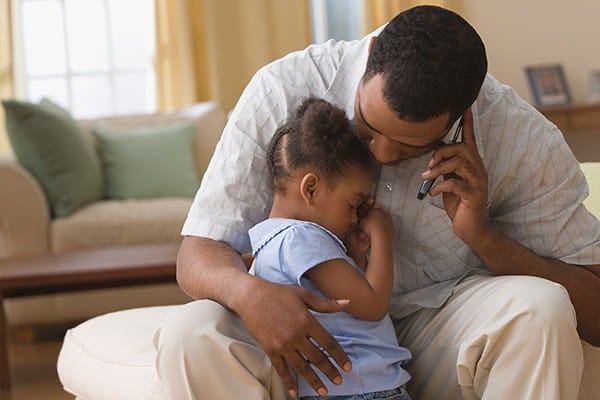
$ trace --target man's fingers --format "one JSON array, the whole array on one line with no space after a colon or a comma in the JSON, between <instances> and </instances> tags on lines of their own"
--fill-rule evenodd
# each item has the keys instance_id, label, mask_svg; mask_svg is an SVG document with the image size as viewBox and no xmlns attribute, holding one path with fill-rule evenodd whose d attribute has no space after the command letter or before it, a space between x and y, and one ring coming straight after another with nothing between
<instances>
[{"instance_id":1,"label":"man's fingers","mask_svg":"<svg viewBox=\"0 0 600 400\"><path fill-rule=\"evenodd\" d=\"M339 343L323 328L318 331L312 332L311 336L314 340L321 347L320 351L330 355L338 366L343 370L347 372L352 369L352 365L347 355ZM327 371L322 368L319 368L328 376L330 376ZM335 373L338 374L336 369Z\"/></svg>"},{"instance_id":2,"label":"man's fingers","mask_svg":"<svg viewBox=\"0 0 600 400\"><path fill-rule=\"evenodd\" d=\"M439 163L423 174L423 178L429 179L441 176L457 176L462 179L466 179L471 181L476 179L480 176L477 170L473 164L464 160L460 154L454 156Z\"/></svg>"},{"instance_id":3,"label":"man's fingers","mask_svg":"<svg viewBox=\"0 0 600 400\"><path fill-rule=\"evenodd\" d=\"M345 371L350 371L352 366L348 357L340 345L329 332L319 325L311 331L310 335L321 348L320 351L330 355L336 363ZM307 291L304 300L308 307L317 312L337 312L342 310L350 302L347 300L335 300L327 299ZM332 373L328 371L329 367L327 364L326 369L320 368L328 377Z\"/></svg>"},{"instance_id":4,"label":"man's fingers","mask_svg":"<svg viewBox=\"0 0 600 400\"><path fill-rule=\"evenodd\" d=\"M470 107L463 113L463 123L462 142L466 144L474 153L478 154L476 142L474 134L474 128L473 117L472 112Z\"/></svg>"},{"instance_id":5,"label":"man's fingers","mask_svg":"<svg viewBox=\"0 0 600 400\"><path fill-rule=\"evenodd\" d=\"M303 377L306 382L320 395L323 396L327 394L327 390L326 387L318 376L314 371L307 360L303 357L297 352L293 352L286 355L286 359L289 364L299 375Z\"/></svg>"},{"instance_id":6,"label":"man's fingers","mask_svg":"<svg viewBox=\"0 0 600 400\"><path fill-rule=\"evenodd\" d=\"M308 291L303 291L302 297L304 302L309 309L319 312L324 313L332 313L341 311L345 308L348 303L348 300L340 299L336 300L327 298L320 296Z\"/></svg>"},{"instance_id":7,"label":"man's fingers","mask_svg":"<svg viewBox=\"0 0 600 400\"><path fill-rule=\"evenodd\" d=\"M289 371L286 361L282 357L278 356L273 356L272 358L269 354L269 357L273 366L281 378L288 392L292 397L296 397L298 393L298 390L296 381Z\"/></svg>"},{"instance_id":8,"label":"man's fingers","mask_svg":"<svg viewBox=\"0 0 600 400\"><path fill-rule=\"evenodd\" d=\"M300 352L312 365L322 371L332 383L339 385L342 381L342 376L338 370L331 362L325 353L320 349L317 340L313 339L313 341L308 340L308 344L301 349Z\"/></svg>"}]
</instances>

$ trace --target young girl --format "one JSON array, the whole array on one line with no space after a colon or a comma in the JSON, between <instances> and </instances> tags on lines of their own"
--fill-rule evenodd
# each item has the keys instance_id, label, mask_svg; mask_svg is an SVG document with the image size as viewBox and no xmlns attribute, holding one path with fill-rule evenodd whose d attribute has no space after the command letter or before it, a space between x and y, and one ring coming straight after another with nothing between
<instances>
[{"instance_id":1,"label":"young girl","mask_svg":"<svg viewBox=\"0 0 600 400\"><path fill-rule=\"evenodd\" d=\"M270 281L306 288L328 298L350 300L343 313L313 313L344 349L353 364L350 372L340 371L343 380L340 385L328 385L328 398L343 399L359 394L365 399L410 399L403 386L411 376L400 366L411 358L409 351L399 347L387 309L391 296L393 277L392 241L393 228L390 216L369 199L374 177L374 166L367 150L355 135L344 111L323 100L312 98L303 101L292 121L279 128L270 142L267 158L274 194L274 202L268 219L254 226L249 232L253 250L255 275ZM321 398L303 379L298 378L299 396L304 399ZM321 371L314 369L324 383L329 381ZM359 210L370 208L365 216L359 216Z\"/></svg>"}]
</instances>

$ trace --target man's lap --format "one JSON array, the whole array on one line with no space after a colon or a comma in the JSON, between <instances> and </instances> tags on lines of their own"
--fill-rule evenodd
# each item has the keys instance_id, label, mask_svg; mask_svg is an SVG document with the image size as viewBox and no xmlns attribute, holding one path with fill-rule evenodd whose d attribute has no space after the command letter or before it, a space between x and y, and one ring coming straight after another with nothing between
<instances>
[{"instance_id":1,"label":"man's lap","mask_svg":"<svg viewBox=\"0 0 600 400\"><path fill-rule=\"evenodd\" d=\"M507 341L515 348L529 345L528 339L539 340L535 333L549 321L565 330L565 345L573 355L574 375L580 374L581 348L577 349L573 308L563 287L540 278L520 276L491 277L486 276L473 276L466 279L457 286L447 303L441 309L423 309L395 323L400 345L408 347L414 358L406 367L413 377L408 385L408 391L414 399L461 398L481 395L489 380L504 386L511 386L511 381L521 377L506 374L502 365L496 365L496 359L502 359L507 334L511 339ZM271 367L268 359L247 332L238 317L213 301L199 300L178 309L169 320L177 325L177 329L164 327L166 342L162 346L167 352L172 343L181 340L196 343L200 336L210 349L194 345L196 352L205 352L197 357L190 354L188 359L197 358L206 364L206 352L210 351L212 361L219 362L214 358L231 359L219 368L212 366L210 379L215 379L214 370L226 371L235 362L251 362L239 369L244 373ZM272 398L286 398L281 384L267 371L262 371L261 384ZM219 334L220 349L213 346L215 331ZM233 348L239 353L226 356L217 353L230 352ZM194 338L185 337L190 334L182 331L195 331ZM500 368L490 379L490 371L496 367ZM524 366L515 366L515 375ZM197 378L204 382L209 376Z\"/></svg>"}]
</instances>

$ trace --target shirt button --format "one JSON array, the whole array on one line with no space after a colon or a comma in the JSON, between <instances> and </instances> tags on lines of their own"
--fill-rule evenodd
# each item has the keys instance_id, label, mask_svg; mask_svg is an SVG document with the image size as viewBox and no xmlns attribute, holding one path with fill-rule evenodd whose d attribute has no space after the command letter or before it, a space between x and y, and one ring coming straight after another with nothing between
<instances>
[{"instance_id":1,"label":"shirt button","mask_svg":"<svg viewBox=\"0 0 600 400\"><path fill-rule=\"evenodd\" d=\"M392 192L392 188L393 189L391 184L385 184L384 189L384 191L388 192Z\"/></svg>"}]
</instances>

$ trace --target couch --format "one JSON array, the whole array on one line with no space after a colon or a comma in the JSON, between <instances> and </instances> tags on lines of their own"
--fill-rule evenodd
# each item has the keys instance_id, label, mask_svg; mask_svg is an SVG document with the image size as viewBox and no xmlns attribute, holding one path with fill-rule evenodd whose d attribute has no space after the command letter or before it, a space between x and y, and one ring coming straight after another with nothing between
<instances>
[{"instance_id":1,"label":"couch","mask_svg":"<svg viewBox=\"0 0 600 400\"><path fill-rule=\"evenodd\" d=\"M70 330L66 333L57 364L59 378L66 391L75 395L78 400L115 400L136 398L150 400L161 400L165 399L154 365L156 353L153 343L153 333L176 305L149 307L125 310L107 314L89 320ZM600 347L593 347L586 342L582 342L584 354L584 371L578 400L598 400L600 396ZM589 211L600 217L600 163L583 163L582 167L590 185L590 196L584 201Z\"/></svg>"},{"instance_id":2,"label":"couch","mask_svg":"<svg viewBox=\"0 0 600 400\"><path fill-rule=\"evenodd\" d=\"M117 199L103 198L85 205L64 217L53 217L45 192L36 178L18 162L14 154L0 154L0 247L0 258L41 255L98 247L175 242L180 241L180 230L192 201L193 193L186 197L165 197L130 199ZM82 320L96 315L123 308L125 304L130 307L180 303L189 300L174 283L122 289L114 289L6 300L6 314L10 324L41 324ZM158 128L184 122L193 125L193 158L196 177L202 177L225 123L226 116L215 102L203 102L172 111L146 115L134 115L77 121L85 137L93 143L96 151L100 152L97 136L92 134L92 130L105 129L120 130L126 132L142 129Z\"/></svg>"}]
</instances>

